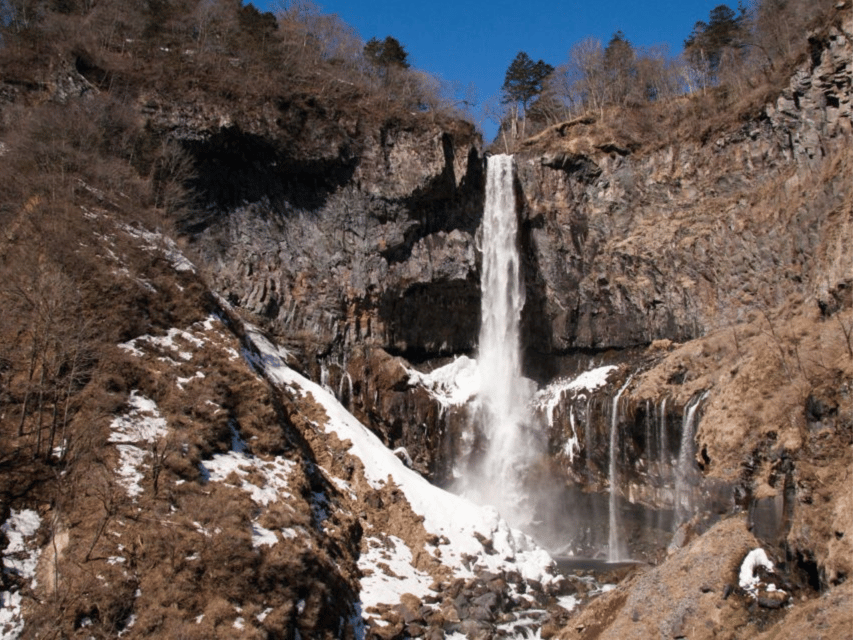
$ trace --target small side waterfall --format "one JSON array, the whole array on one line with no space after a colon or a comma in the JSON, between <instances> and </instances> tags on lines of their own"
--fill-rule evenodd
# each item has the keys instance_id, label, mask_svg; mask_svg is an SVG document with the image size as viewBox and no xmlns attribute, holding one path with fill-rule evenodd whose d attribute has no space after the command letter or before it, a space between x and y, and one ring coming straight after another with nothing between
<instances>
[{"instance_id":1,"label":"small side waterfall","mask_svg":"<svg viewBox=\"0 0 853 640\"><path fill-rule=\"evenodd\" d=\"M626 558L626 554L619 535L620 521L617 502L618 492L618 479L617 458L619 450L618 425L619 421L619 400L633 378L631 374L613 398L609 444L609 506L608 555L608 562L617 562Z\"/></svg>"},{"instance_id":2,"label":"small side waterfall","mask_svg":"<svg viewBox=\"0 0 853 640\"><path fill-rule=\"evenodd\" d=\"M674 524L676 528L691 518L694 510L692 490L691 485L695 484L696 469L693 458L696 427L696 422L695 418L697 409L708 393L704 392L691 399L684 408L679 455L675 472L675 494L674 503L675 517Z\"/></svg>"},{"instance_id":3,"label":"small side waterfall","mask_svg":"<svg viewBox=\"0 0 853 640\"><path fill-rule=\"evenodd\" d=\"M664 470L669 463L669 447L667 435L667 424L666 411L667 399L665 395L661 402L660 416L659 421L659 463L661 478L664 474Z\"/></svg>"},{"instance_id":4,"label":"small side waterfall","mask_svg":"<svg viewBox=\"0 0 853 640\"><path fill-rule=\"evenodd\" d=\"M488 163L482 246L482 316L479 343L478 365L480 382L479 405L479 420L484 441L479 460L472 460L463 480L463 489L484 502L493 505L515 526L524 525L533 515L527 512L525 493L522 489L523 476L535 449L534 439L525 431L530 419L529 402L533 392L521 375L520 338L520 320L524 299L517 242L517 219L514 188L514 167L512 155L497 155L489 158Z\"/></svg>"}]
</instances>

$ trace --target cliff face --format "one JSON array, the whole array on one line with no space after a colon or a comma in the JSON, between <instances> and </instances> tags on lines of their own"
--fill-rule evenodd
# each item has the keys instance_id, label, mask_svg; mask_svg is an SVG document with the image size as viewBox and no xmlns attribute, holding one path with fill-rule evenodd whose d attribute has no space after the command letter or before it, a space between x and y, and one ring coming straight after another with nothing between
<instances>
[{"instance_id":1,"label":"cliff face","mask_svg":"<svg viewBox=\"0 0 853 640\"><path fill-rule=\"evenodd\" d=\"M849 28L840 26L812 39L813 58L799 68L788 86L753 119L733 131L703 142L686 142L636 154L592 122L555 127L528 144L519 159L519 178L525 202L529 346L540 353L558 353L575 348L621 348L643 345L660 338L684 340L742 321L752 310L776 308L792 295L818 300L823 306L837 307L839 291L849 287L851 259L839 243L849 229L845 206L849 191L848 150L851 131L851 44Z\"/></svg>"},{"instance_id":2,"label":"cliff face","mask_svg":"<svg viewBox=\"0 0 853 640\"><path fill-rule=\"evenodd\" d=\"M852 522L836 507L846 501L847 483L825 481L827 477L848 478L852 463L849 388L853 362L849 348L851 255L844 246L853 222L851 92L853 73L853 22L848 11L831 27L811 37L812 54L795 72L790 82L755 118L706 140L638 152L590 120L565 123L530 141L518 160L523 209L528 303L525 309L528 371L544 384L591 356L620 366L620 374L589 397L553 386L560 399L550 408L549 432L554 474L596 491L616 485L625 539L632 540L632 554L641 555L662 521L665 529L682 524L671 543L677 549L722 513L747 510L749 526L764 545L776 545L796 570L825 586L842 582L853 568L840 554ZM609 430L616 429L618 479L608 478ZM613 397L632 371L634 375L617 405ZM688 523L677 515L686 503L695 515ZM684 470L700 474L689 480Z\"/></svg>"},{"instance_id":3,"label":"cliff face","mask_svg":"<svg viewBox=\"0 0 853 640\"><path fill-rule=\"evenodd\" d=\"M482 160L472 128L456 123L452 128L388 123L377 131L337 133L322 158L302 146L297 153L268 131L265 137L226 129L189 144L206 181L198 186L209 199L209 210L201 218L188 222L197 250L211 269L214 286L238 307L261 318L283 342L303 353L305 366L334 353L336 363L342 363L345 351L356 345L369 345L419 358L474 349L479 323L479 283L473 239L481 215L483 191Z\"/></svg>"},{"instance_id":4,"label":"cliff face","mask_svg":"<svg viewBox=\"0 0 853 640\"><path fill-rule=\"evenodd\" d=\"M662 560L667 552L707 559L707 539L691 540L721 516L745 509L755 537L737 534L736 556L754 542L777 548L804 598L843 581L850 572L850 514L843 509L845 485L825 479L846 477L851 467L853 354L850 350L852 258L846 244L853 223L851 91L853 31L849 13L812 39L812 55L800 65L787 86L752 118L716 134L651 149L636 149L591 120L563 123L528 142L516 159L526 293L523 322L526 373L552 394L536 415L550 454L530 480L544 487L543 535L576 551L601 551L601 539L565 539L567 521L580 530L602 522L605 492L613 488L632 555ZM469 426L468 408L421 374L476 348L480 316L478 233L483 208L483 158L474 131L460 124L388 122L372 131L290 103L265 107L253 121L234 124L224 112L192 114L178 107L152 107L152 122L182 139L203 175L196 186L207 202L204 213L184 222L192 249L214 288L241 314L262 324L289 351L288 362L328 389L389 446L404 446L413 467L441 484L450 481ZM564 392L559 377L593 361L618 367L605 385L585 395ZM616 441L618 478L608 477L611 443ZM747 635L767 620L736 620ZM727 566L713 587L725 590Z\"/></svg>"}]
</instances>

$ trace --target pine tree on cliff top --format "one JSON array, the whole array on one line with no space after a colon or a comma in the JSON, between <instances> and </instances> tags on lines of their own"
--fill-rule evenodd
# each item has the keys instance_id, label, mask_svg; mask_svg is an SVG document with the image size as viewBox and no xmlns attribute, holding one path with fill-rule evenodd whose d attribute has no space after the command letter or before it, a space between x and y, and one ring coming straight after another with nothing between
<instances>
[{"instance_id":1,"label":"pine tree on cliff top","mask_svg":"<svg viewBox=\"0 0 853 640\"><path fill-rule=\"evenodd\" d=\"M554 67L540 60L535 63L526 52L520 51L506 71L505 81L502 87L503 99L503 104L520 103L525 112L530 101L542 92L546 78L554 71Z\"/></svg>"},{"instance_id":2,"label":"pine tree on cliff top","mask_svg":"<svg viewBox=\"0 0 853 640\"><path fill-rule=\"evenodd\" d=\"M403 45L395 38L391 36L387 36L384 40L380 41L375 37L371 38L366 44L364 48L364 55L372 64L378 67L388 68L390 67L409 68L408 55Z\"/></svg>"}]
</instances>

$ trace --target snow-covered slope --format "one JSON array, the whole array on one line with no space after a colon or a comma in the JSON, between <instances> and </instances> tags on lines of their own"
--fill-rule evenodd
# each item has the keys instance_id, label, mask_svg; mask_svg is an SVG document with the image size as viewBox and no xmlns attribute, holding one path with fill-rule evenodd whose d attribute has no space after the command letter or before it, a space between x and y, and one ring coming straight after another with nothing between
<instances>
[{"instance_id":1,"label":"snow-covered slope","mask_svg":"<svg viewBox=\"0 0 853 640\"><path fill-rule=\"evenodd\" d=\"M423 525L427 532L439 537L440 544L427 547L429 552L458 577L472 577L475 571L518 572L525 579L547 584L555 579L552 574L553 562L548 554L523 532L511 529L493 508L479 506L435 486L407 467L371 432L344 408L329 391L284 365L284 354L258 331L250 328L246 336L260 354L255 360L255 364L262 367L267 377L291 393L311 396L325 411L327 420L319 426L327 432L336 434L340 440L349 442L349 453L363 462L366 479L375 489L392 482L401 489L414 512L423 517ZM397 561L411 553L400 541L396 543L400 551ZM362 584L369 591L377 581L365 580ZM375 600L374 593L363 593L363 601ZM403 577L399 580L402 588L411 579ZM387 581L376 587L388 590Z\"/></svg>"}]
</instances>

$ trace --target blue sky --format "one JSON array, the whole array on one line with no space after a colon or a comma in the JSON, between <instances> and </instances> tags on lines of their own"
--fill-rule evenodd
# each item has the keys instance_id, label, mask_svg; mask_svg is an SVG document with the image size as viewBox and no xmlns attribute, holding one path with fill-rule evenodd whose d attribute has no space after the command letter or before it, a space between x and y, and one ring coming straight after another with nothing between
<instances>
[{"instance_id":1,"label":"blue sky","mask_svg":"<svg viewBox=\"0 0 853 640\"><path fill-rule=\"evenodd\" d=\"M315 0L323 13L336 14L356 29L365 41L374 36L380 39L391 34L405 46L411 65L461 85L475 84L480 104L492 96L499 94L507 67L519 51L525 51L535 60L541 59L555 67L567 60L569 50L574 43L588 36L596 37L606 44L615 31L621 29L636 47L668 43L673 55L678 54L697 20L707 20L709 12L722 0L603 0L595 1L513 0L431 0L424 2L408 2L404 0ZM496 125L484 120L478 123L485 131L488 142L494 136ZM272 2L255 1L255 5L262 9L269 9ZM738 1L734 0L727 5L735 9Z\"/></svg>"}]
</instances>

